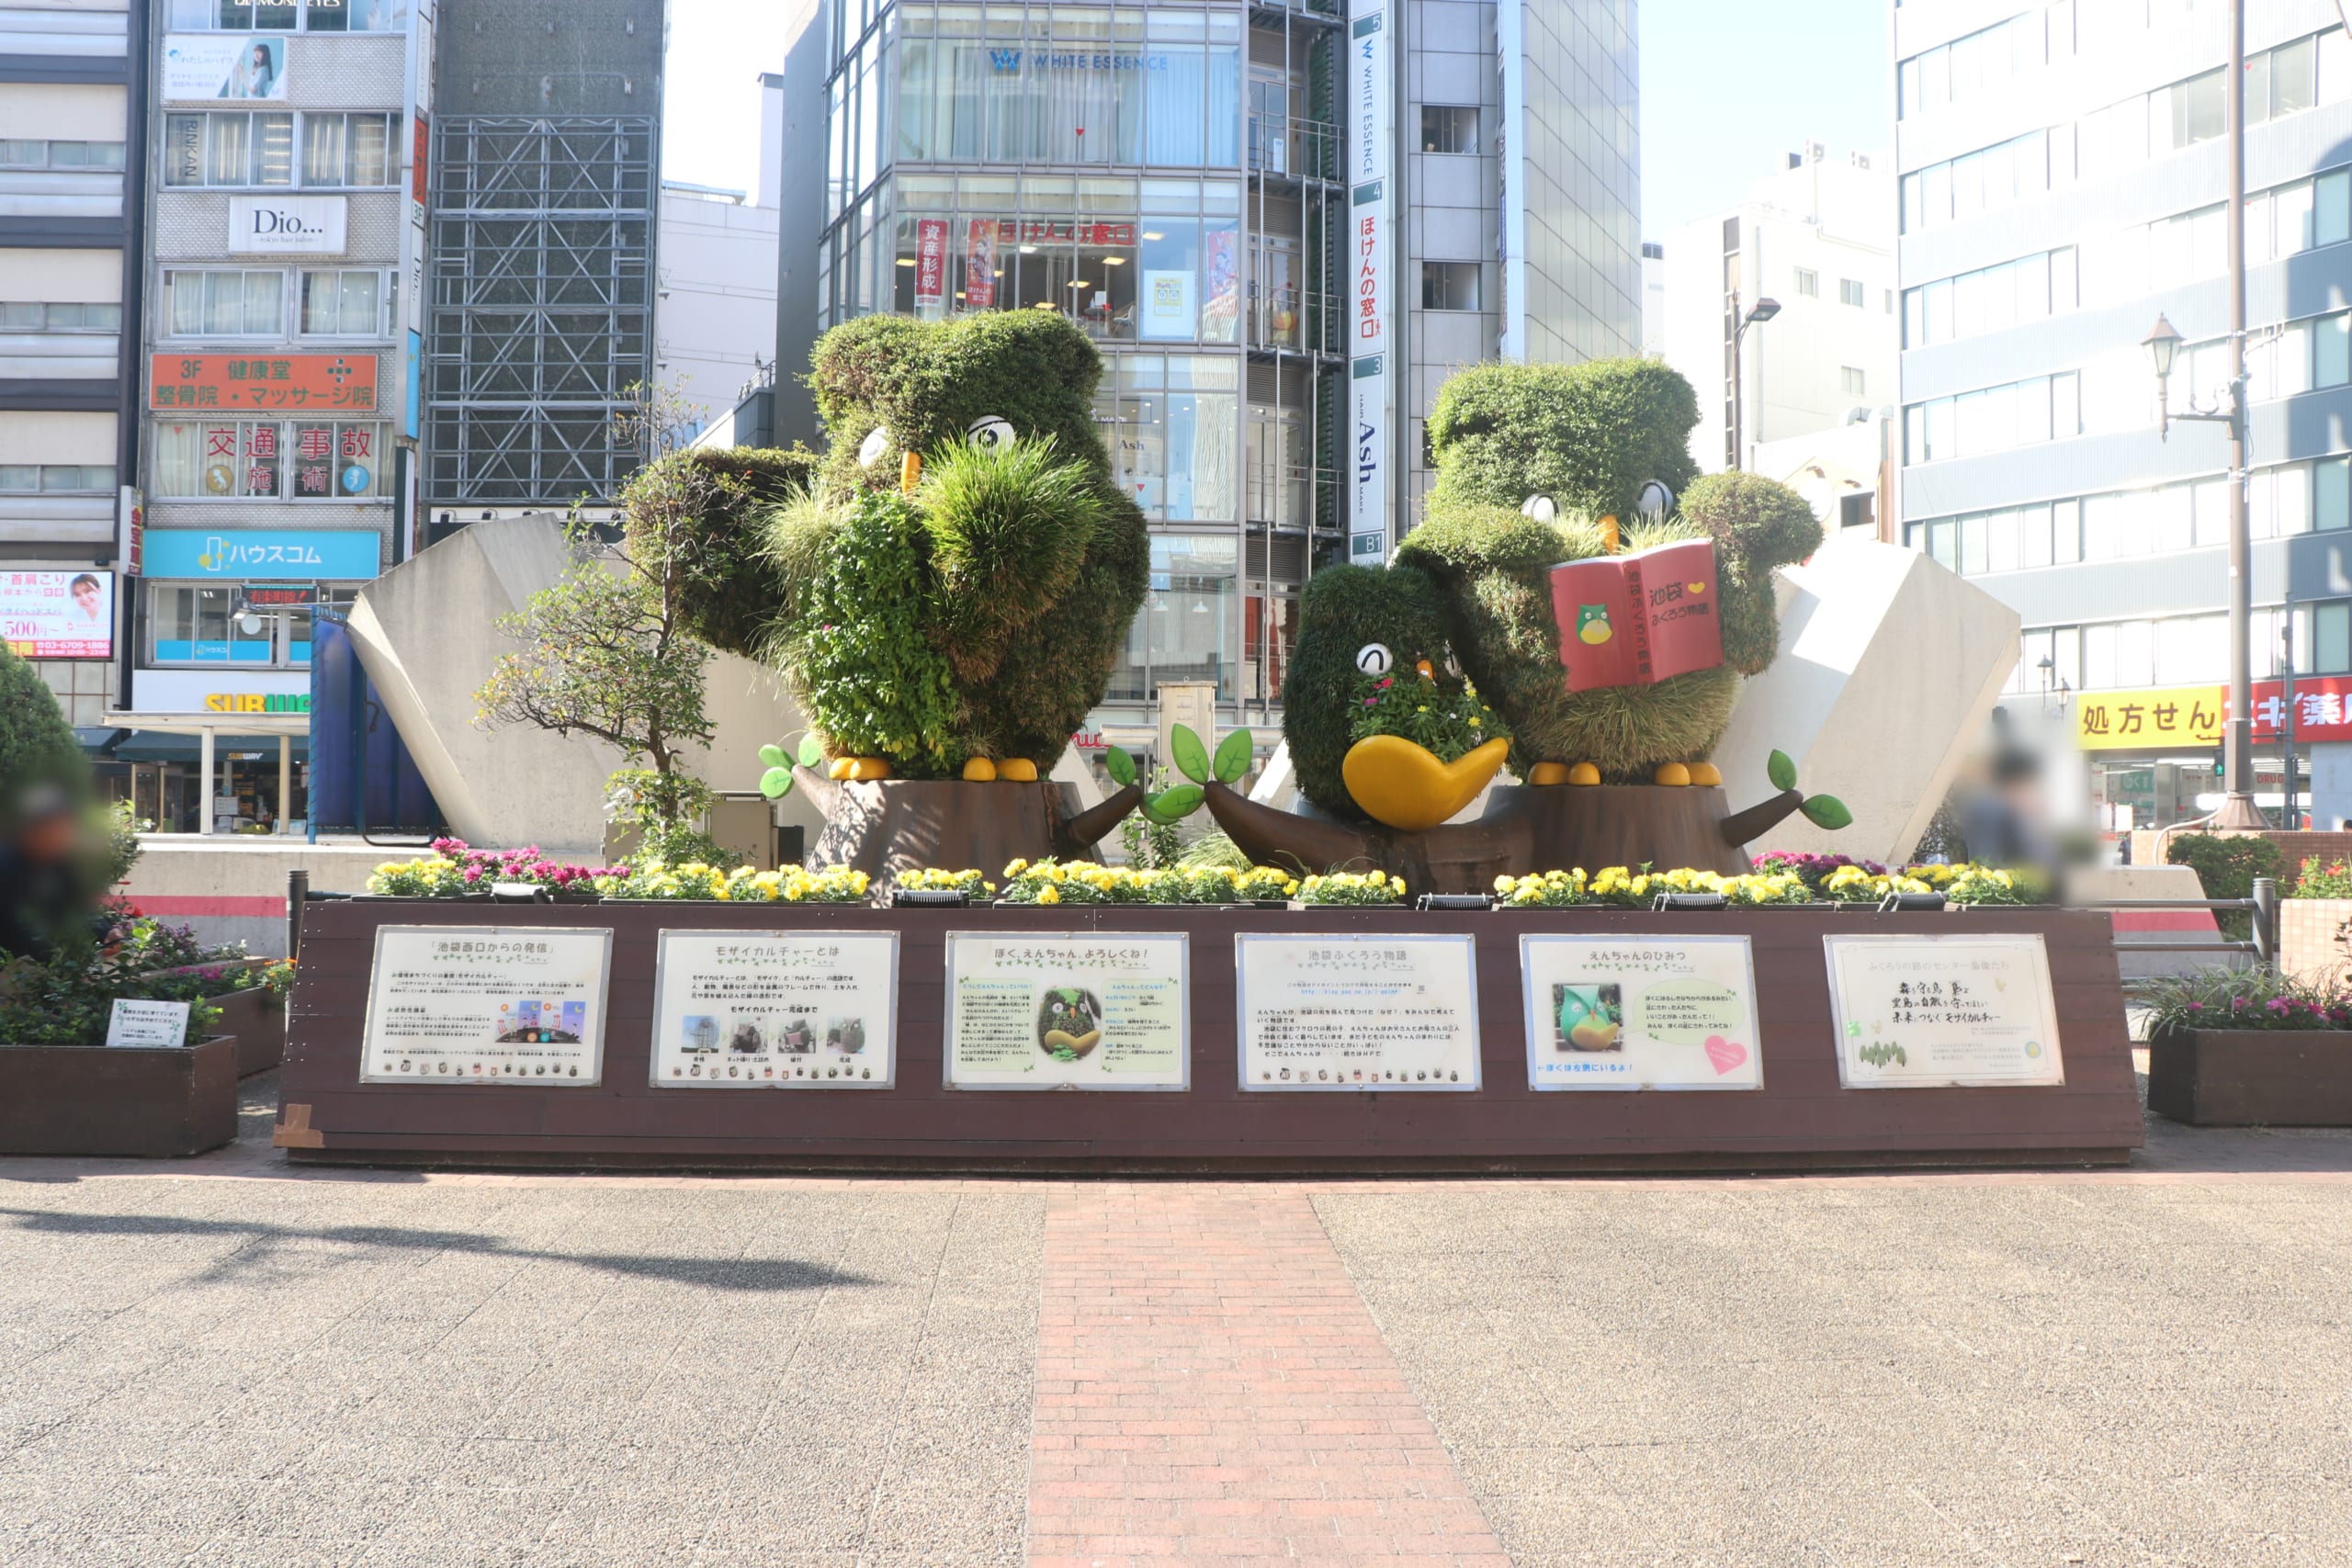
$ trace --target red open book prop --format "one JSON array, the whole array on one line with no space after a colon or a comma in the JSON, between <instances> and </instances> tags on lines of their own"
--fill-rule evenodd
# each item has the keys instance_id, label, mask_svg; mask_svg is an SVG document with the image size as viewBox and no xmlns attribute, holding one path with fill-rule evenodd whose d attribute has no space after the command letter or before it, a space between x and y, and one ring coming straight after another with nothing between
<instances>
[{"instance_id":1,"label":"red open book prop","mask_svg":"<svg viewBox=\"0 0 2352 1568\"><path fill-rule=\"evenodd\" d=\"M1637 552L1565 562L1551 569L1551 589L1569 692L1622 685L1649 684L1689 671L1716 667L1723 662L1713 540L1677 541Z\"/></svg>"}]
</instances>

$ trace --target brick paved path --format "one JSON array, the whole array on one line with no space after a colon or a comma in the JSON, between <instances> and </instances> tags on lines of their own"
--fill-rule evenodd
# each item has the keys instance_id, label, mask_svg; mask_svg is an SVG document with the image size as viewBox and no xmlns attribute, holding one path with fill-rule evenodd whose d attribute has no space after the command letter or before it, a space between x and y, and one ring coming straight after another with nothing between
<instances>
[{"instance_id":1,"label":"brick paved path","mask_svg":"<svg viewBox=\"0 0 2352 1568\"><path fill-rule=\"evenodd\" d=\"M1030 1476L1028 1546L1030 1568L1128 1568L1182 1561L1281 1562L1314 1568L1510 1568L1503 1553L1388 1350L1306 1196L1290 1186L1107 1185L1064 1188L1048 1198Z\"/></svg>"}]
</instances>

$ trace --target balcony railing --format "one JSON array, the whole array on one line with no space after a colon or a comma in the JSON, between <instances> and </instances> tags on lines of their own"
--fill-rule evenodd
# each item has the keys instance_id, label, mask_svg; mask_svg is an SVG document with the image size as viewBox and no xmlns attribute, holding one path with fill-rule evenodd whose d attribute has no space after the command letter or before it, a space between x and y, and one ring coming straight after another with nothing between
<instances>
[{"instance_id":1,"label":"balcony railing","mask_svg":"<svg viewBox=\"0 0 2352 1568\"><path fill-rule=\"evenodd\" d=\"M1335 295L1281 285L1272 289L1257 289L1245 305L1245 331L1248 346L1255 349L1333 354L1340 352L1340 334Z\"/></svg>"},{"instance_id":2,"label":"balcony railing","mask_svg":"<svg viewBox=\"0 0 2352 1568\"><path fill-rule=\"evenodd\" d=\"M1339 178L1340 151L1338 128L1325 122L1266 113L1253 113L1250 118L1250 168L1252 173L1297 178L1331 180Z\"/></svg>"}]
</instances>

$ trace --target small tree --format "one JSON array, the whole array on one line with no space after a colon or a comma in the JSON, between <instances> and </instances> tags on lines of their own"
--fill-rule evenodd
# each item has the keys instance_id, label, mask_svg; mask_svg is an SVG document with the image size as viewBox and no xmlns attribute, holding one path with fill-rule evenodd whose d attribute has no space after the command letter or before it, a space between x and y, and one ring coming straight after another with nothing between
<instances>
[{"instance_id":1,"label":"small tree","mask_svg":"<svg viewBox=\"0 0 2352 1568\"><path fill-rule=\"evenodd\" d=\"M616 435L649 459L622 490L628 546L620 551L602 543L576 509L564 526L579 558L559 582L534 594L523 611L501 618L498 627L523 646L500 657L476 698L481 725L526 724L569 737L576 733L607 741L636 765L615 773L609 797L626 801L625 815L644 831L648 852L667 859L707 845L680 841L711 797L681 766L680 748L710 740L714 733L705 707L704 674L710 650L691 631L691 591L698 578L696 521L711 508L718 479L695 465L674 460L682 421L674 392L633 386L634 406L616 421Z\"/></svg>"}]
</instances>

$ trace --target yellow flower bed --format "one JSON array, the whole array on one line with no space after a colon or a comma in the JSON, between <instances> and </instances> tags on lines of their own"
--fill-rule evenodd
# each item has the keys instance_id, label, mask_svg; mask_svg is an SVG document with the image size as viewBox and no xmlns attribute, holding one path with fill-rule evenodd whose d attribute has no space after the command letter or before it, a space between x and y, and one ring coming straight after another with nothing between
<instances>
[{"instance_id":1,"label":"yellow flower bed","mask_svg":"<svg viewBox=\"0 0 2352 1568\"><path fill-rule=\"evenodd\" d=\"M1311 906L1386 906L1401 902L1407 895L1407 884L1401 876L1374 872L1365 873L1339 873L1307 877L1301 886L1299 896L1303 903Z\"/></svg>"},{"instance_id":2,"label":"yellow flower bed","mask_svg":"<svg viewBox=\"0 0 2352 1568\"><path fill-rule=\"evenodd\" d=\"M800 902L854 903L865 901L871 882L866 874L840 867L811 871L797 864L760 873L742 866L728 872L699 862L672 866L650 861L623 875L596 878L596 889L607 897L755 903Z\"/></svg>"}]
</instances>

